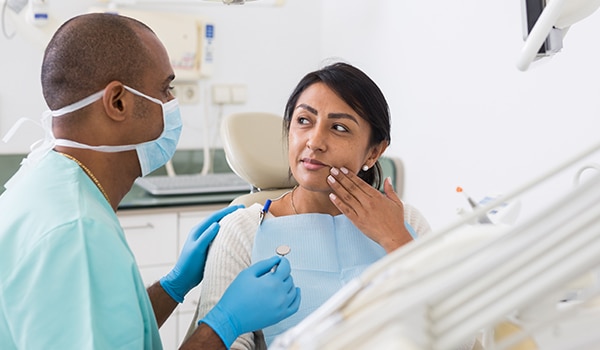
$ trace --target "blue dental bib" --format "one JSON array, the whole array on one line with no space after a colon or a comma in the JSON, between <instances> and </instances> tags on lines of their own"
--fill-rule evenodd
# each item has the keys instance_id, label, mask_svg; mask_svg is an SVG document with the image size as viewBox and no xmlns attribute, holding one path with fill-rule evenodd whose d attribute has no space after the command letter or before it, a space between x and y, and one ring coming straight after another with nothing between
<instances>
[{"instance_id":1,"label":"blue dental bib","mask_svg":"<svg viewBox=\"0 0 600 350\"><path fill-rule=\"evenodd\" d=\"M288 245L292 250L286 257L290 262L295 285L301 289L301 304L298 312L286 319L272 326L263 329L267 346L271 343L275 337L295 325L320 306L350 280L358 276L370 265L384 256L386 252L381 246L373 241L356 228L345 215L333 216L325 214L301 214L266 219L260 226L257 231L252 252L252 263L271 257L275 254L276 248L281 245Z\"/></svg>"}]
</instances>

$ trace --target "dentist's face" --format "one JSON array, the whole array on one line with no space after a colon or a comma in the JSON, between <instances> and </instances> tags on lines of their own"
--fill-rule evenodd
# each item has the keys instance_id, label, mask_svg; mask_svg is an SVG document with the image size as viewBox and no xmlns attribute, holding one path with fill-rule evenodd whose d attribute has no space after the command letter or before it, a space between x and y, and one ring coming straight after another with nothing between
<instances>
[{"instance_id":1,"label":"dentist's face","mask_svg":"<svg viewBox=\"0 0 600 350\"><path fill-rule=\"evenodd\" d=\"M361 117L326 85L322 83L316 83L307 88L299 97L292 116L289 131L289 158L290 168L294 177L302 187L316 191L331 191L326 180L331 167L345 167L356 174L365 163L372 150L368 145L371 129L369 123Z\"/></svg>"}]
</instances>

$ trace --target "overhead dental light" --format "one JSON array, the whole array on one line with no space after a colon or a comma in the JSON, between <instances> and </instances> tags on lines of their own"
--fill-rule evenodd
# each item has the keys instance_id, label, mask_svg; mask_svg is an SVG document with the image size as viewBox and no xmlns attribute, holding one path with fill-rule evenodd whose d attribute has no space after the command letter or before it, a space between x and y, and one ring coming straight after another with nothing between
<instances>
[{"instance_id":1,"label":"overhead dental light","mask_svg":"<svg viewBox=\"0 0 600 350\"><path fill-rule=\"evenodd\" d=\"M238 5L242 5L247 1L245 0L222 0L223 3L227 5L235 4ZM255 1L253 0L246 0L249 1Z\"/></svg>"},{"instance_id":2,"label":"overhead dental light","mask_svg":"<svg viewBox=\"0 0 600 350\"><path fill-rule=\"evenodd\" d=\"M260 3L265 2L275 6L282 6L285 0L276 0L272 1L258 0L205 0L203 1L213 2L217 2L222 3L228 5L243 5L250 2Z\"/></svg>"},{"instance_id":3,"label":"overhead dental light","mask_svg":"<svg viewBox=\"0 0 600 350\"><path fill-rule=\"evenodd\" d=\"M188 6L221 4L230 5L243 5L248 3L252 3L252 6L282 6L285 2L285 0L201 0L203 1L195 0L170 0L172 1L164 0L109 0L108 2L115 6L130 6L143 5L183 5Z\"/></svg>"},{"instance_id":4,"label":"overhead dental light","mask_svg":"<svg viewBox=\"0 0 600 350\"><path fill-rule=\"evenodd\" d=\"M596 11L600 6L600 0L522 0L523 19L525 43L516 65L519 70L526 71L529 67L531 63L541 58L550 56L558 52L562 49L563 40L571 25L587 17Z\"/></svg>"}]
</instances>

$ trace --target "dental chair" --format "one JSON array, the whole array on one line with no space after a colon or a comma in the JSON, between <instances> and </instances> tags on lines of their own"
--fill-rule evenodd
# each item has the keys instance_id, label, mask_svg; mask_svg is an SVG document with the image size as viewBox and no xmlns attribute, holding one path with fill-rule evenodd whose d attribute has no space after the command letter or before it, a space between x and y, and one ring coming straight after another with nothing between
<instances>
[{"instance_id":1,"label":"dental chair","mask_svg":"<svg viewBox=\"0 0 600 350\"><path fill-rule=\"evenodd\" d=\"M232 201L230 205L243 204L247 207L255 203L263 204L268 199L276 199L294 187L297 183L290 174L289 169L287 143L283 131L283 118L275 114L259 112L246 112L227 115L223 118L220 131L227 163L236 174L252 185L252 192L238 197ZM390 176L396 192L401 199L402 197L404 182L404 168L401 159L390 157L381 157L379 161L385 177Z\"/></svg>"},{"instance_id":2,"label":"dental chair","mask_svg":"<svg viewBox=\"0 0 600 350\"><path fill-rule=\"evenodd\" d=\"M287 154L287 144L284 139L283 132L283 120L280 116L269 113L261 113L247 112L228 115L222 119L221 130L221 137L227 162L232 170L239 176L252 185L252 192L235 198L231 204L243 204L247 207L255 203L263 203L268 199L275 199L295 186L296 182L289 174L289 168Z\"/></svg>"}]
</instances>

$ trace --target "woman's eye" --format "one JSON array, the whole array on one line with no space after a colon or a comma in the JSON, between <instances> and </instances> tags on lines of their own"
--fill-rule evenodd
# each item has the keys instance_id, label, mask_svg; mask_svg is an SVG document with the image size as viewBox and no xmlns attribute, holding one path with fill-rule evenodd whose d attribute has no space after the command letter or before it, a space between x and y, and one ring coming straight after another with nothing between
<instances>
[{"instance_id":1,"label":"woman's eye","mask_svg":"<svg viewBox=\"0 0 600 350\"><path fill-rule=\"evenodd\" d=\"M298 124L304 125L309 123L309 120L307 118L303 117L298 117L297 120Z\"/></svg>"},{"instance_id":2,"label":"woman's eye","mask_svg":"<svg viewBox=\"0 0 600 350\"><path fill-rule=\"evenodd\" d=\"M343 132L347 132L348 130L347 128L342 125L338 124L337 124L333 127L336 131Z\"/></svg>"}]
</instances>

